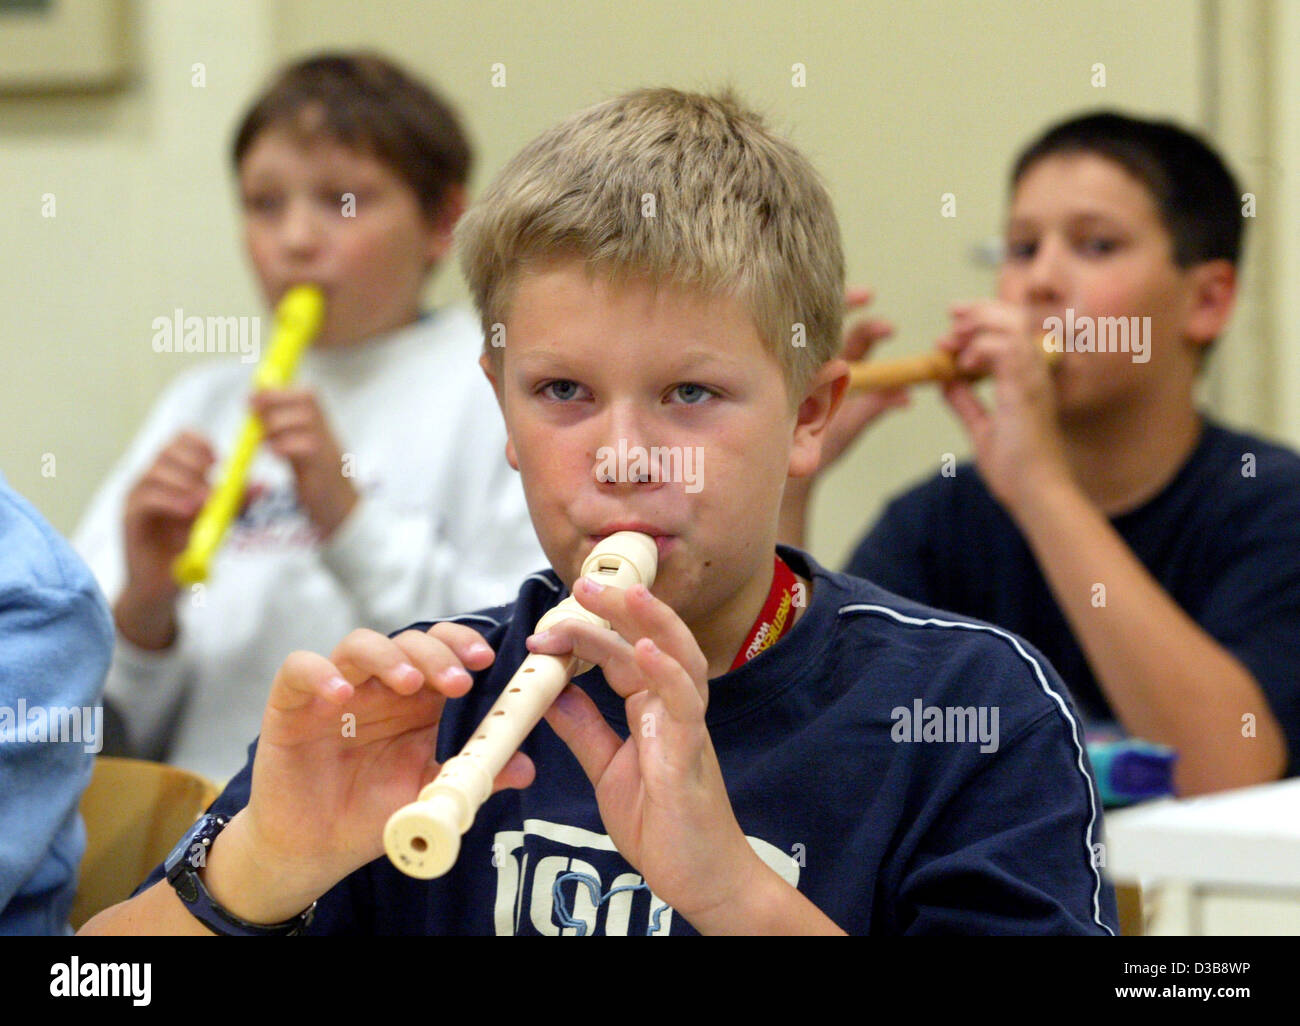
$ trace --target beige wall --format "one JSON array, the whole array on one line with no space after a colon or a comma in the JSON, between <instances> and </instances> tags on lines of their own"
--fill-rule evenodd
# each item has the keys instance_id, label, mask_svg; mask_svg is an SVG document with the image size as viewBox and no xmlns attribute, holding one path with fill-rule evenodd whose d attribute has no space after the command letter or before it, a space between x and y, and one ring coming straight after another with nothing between
<instances>
[{"instance_id":1,"label":"beige wall","mask_svg":"<svg viewBox=\"0 0 1300 1026\"><path fill-rule=\"evenodd\" d=\"M225 153L232 122L274 62L325 46L376 46L437 81L464 114L479 148L479 186L527 139L568 111L631 86L664 83L696 88L731 83L811 155L825 175L841 215L851 279L878 288L878 311L898 324L897 351L925 349L943 326L948 302L988 291L992 276L969 256L973 246L999 230L1006 166L1013 150L1052 118L1105 103L1198 123L1217 107L1206 101L1221 64L1252 68L1250 18L1276 17L1254 0L1207 6L1196 0L1097 0L1044 4L1031 0L858 0L793 6L786 0L727 3L446 2L258 1L214 5L186 0L138 0L132 6L138 75L130 90L106 98L0 99L0 225L11 271L0 279L5 374L0 379L1 470L67 531L114 456L124 446L162 383L195 356L156 355L150 348L151 321L178 306L197 314L252 314L259 304L240 252ZM935 467L944 451L963 452L961 434L932 394L880 426L830 475L817 504L811 547L820 558L837 564L885 496ZM1262 429L1287 428L1300 443L1300 418L1267 392L1277 370L1269 363L1210 388L1216 407ZM1249 110L1262 87L1237 74L1217 94ZM436 283L432 299L464 296L450 268ZM1242 324L1273 326L1271 308L1243 310ZM1272 158L1261 150L1238 154L1231 132L1226 140L1239 166ZM57 218L41 218L41 195L57 195ZM957 196L957 218L940 217L940 196ZM58 461L54 478L41 476L41 457L49 451ZM190 84L194 63L205 63L207 86ZM495 62L505 64L506 88L490 84ZM1097 62L1106 64L1106 87L1090 84ZM806 67L807 86L791 85L796 62ZM1207 36L1206 9L1222 14Z\"/></svg>"},{"instance_id":2,"label":"beige wall","mask_svg":"<svg viewBox=\"0 0 1300 1026\"><path fill-rule=\"evenodd\" d=\"M130 4L134 78L128 89L103 96L0 97L0 237L5 241L5 273L0 276L0 338L0 470L62 530L70 532L92 492L133 433L163 384L196 356L156 354L151 347L153 318L179 308L197 315L254 314L260 305L237 248L238 232L224 153L231 122L272 61L270 9L266 3L217 5L171 0ZM43 217L43 196L54 194L54 217ZM203 64L207 85L194 86L194 64ZM41 474L46 453L54 457L52 478Z\"/></svg>"}]
</instances>

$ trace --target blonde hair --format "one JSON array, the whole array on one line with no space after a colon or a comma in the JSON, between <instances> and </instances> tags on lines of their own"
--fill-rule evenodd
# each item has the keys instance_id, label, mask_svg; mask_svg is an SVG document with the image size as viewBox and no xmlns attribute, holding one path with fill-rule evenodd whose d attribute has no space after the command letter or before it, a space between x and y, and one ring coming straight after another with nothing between
<instances>
[{"instance_id":1,"label":"blonde hair","mask_svg":"<svg viewBox=\"0 0 1300 1026\"><path fill-rule=\"evenodd\" d=\"M506 319L511 293L522 269L555 259L575 258L612 277L629 274L738 297L749 309L761 338L781 365L792 401L798 399L817 370L840 350L843 312L844 265L839 231L830 198L811 164L792 146L769 131L758 115L744 108L729 91L712 96L659 88L638 90L577 112L531 142L507 164L457 228L460 261L489 340ZM498 360L500 350L485 341L485 350Z\"/></svg>"}]
</instances>

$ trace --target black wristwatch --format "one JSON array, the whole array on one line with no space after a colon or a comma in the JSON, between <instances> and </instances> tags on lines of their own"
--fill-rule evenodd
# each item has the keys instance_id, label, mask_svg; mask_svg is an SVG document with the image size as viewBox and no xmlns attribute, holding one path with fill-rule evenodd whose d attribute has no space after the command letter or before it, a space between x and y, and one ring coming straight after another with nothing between
<instances>
[{"instance_id":1,"label":"black wristwatch","mask_svg":"<svg viewBox=\"0 0 1300 1026\"><path fill-rule=\"evenodd\" d=\"M228 936L295 936L304 932L313 919L316 902L301 913L284 922L268 925L251 923L235 915L214 901L198 873L205 866L213 841L230 820L222 815L204 814L177 844L165 860L166 877L190 913L203 924L218 934Z\"/></svg>"}]
</instances>

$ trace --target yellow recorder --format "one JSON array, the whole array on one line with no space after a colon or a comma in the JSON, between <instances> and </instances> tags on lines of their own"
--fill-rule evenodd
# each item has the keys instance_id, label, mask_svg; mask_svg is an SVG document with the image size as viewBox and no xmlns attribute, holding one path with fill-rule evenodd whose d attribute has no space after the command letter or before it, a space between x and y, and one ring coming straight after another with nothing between
<instances>
[{"instance_id":1,"label":"yellow recorder","mask_svg":"<svg viewBox=\"0 0 1300 1026\"><path fill-rule=\"evenodd\" d=\"M245 418L233 451L223 467L219 480L192 526L187 547L173 562L172 574L177 583L187 586L207 580L212 559L242 503L249 469L257 449L265 436L261 419L251 412ZM276 308L274 330L268 351L256 368L252 380L253 390L284 387L292 379L301 356L319 331L324 317L324 297L319 289L308 284L289 289Z\"/></svg>"}]
</instances>

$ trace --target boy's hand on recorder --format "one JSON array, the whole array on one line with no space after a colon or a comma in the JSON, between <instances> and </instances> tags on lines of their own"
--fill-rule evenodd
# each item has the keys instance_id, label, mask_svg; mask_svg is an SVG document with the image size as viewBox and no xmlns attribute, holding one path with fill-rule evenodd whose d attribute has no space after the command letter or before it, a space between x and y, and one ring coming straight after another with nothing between
<instances>
[{"instance_id":1,"label":"boy's hand on recorder","mask_svg":"<svg viewBox=\"0 0 1300 1026\"><path fill-rule=\"evenodd\" d=\"M624 741L612 730L588 695L570 683L545 716L549 724L572 751L593 784L602 821L619 851L642 875L654 892L703 933L722 925L747 896L760 893L756 875L770 872L751 848L734 815L704 717L708 698L707 661L690 631L673 610L640 585L625 589L599 586L583 578L574 584L574 595L584 607L611 621L612 631L578 620L565 620L527 642L531 651L559 655L571 653L600 666L610 687L625 700L630 736Z\"/></svg>"},{"instance_id":2,"label":"boy's hand on recorder","mask_svg":"<svg viewBox=\"0 0 1300 1026\"><path fill-rule=\"evenodd\" d=\"M175 630L174 604L179 588L171 574L171 564L186 547L192 525L208 496L207 474L216 457L206 439L185 430L172 439L127 494L124 511L126 582L114 608L118 629L128 640L142 648L159 649L171 644Z\"/></svg>"},{"instance_id":3,"label":"boy's hand on recorder","mask_svg":"<svg viewBox=\"0 0 1300 1026\"><path fill-rule=\"evenodd\" d=\"M485 669L496 656L478 632L460 624L440 623L425 633L407 630L393 638L363 628L350 633L328 658L304 650L290 654L277 672L266 708L253 766L250 799L219 840L205 878L219 901L219 890L231 896L231 910L254 922L275 922L293 915L350 873L383 854L382 831L390 814L415 799L441 768L434 758L438 726L446 698L464 695L472 685L470 672ZM531 760L517 752L496 780L496 788L528 786L534 776ZM229 859L218 863L223 844Z\"/></svg>"},{"instance_id":4,"label":"boy's hand on recorder","mask_svg":"<svg viewBox=\"0 0 1300 1026\"><path fill-rule=\"evenodd\" d=\"M1024 499L1047 485L1072 481L1056 416L1056 406L1049 366L1026 309L999 300L981 300L952 307L953 328L937 345L953 354L959 371L992 374L994 381L994 402L991 410L976 396L973 383L957 380L944 386L945 399L962 422L970 438L978 468L989 490L1012 513Z\"/></svg>"},{"instance_id":5,"label":"boy's hand on recorder","mask_svg":"<svg viewBox=\"0 0 1300 1026\"><path fill-rule=\"evenodd\" d=\"M307 389L260 389L252 398L250 406L263 422L267 446L275 454L288 461L294 474L297 497L312 522L327 539L357 504L359 495L349 476L345 476L343 454L331 430L314 392Z\"/></svg>"}]
</instances>

